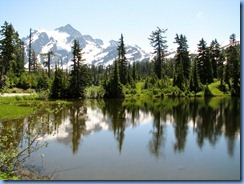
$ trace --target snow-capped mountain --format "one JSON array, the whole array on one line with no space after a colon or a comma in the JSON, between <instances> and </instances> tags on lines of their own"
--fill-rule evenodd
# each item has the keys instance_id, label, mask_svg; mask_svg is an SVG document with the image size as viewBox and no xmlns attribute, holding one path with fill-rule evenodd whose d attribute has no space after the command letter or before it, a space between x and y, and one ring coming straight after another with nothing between
<instances>
[{"instance_id":1,"label":"snow-capped mountain","mask_svg":"<svg viewBox=\"0 0 244 184\"><path fill-rule=\"evenodd\" d=\"M32 48L35 52L40 63L42 63L47 59L42 55L51 51L55 54L52 56L51 63L54 66L60 60L64 66L69 66L71 62L72 56L72 47L74 39L78 40L82 49L83 54L83 58L87 64L102 65L107 65L112 64L117 56L117 49L119 42L112 40L107 43L104 42L100 39L95 39L89 35L83 35L69 24L53 30L37 29L32 32ZM147 53L137 45L133 46L129 45L126 45L126 56L129 62L139 61L150 58L150 54ZM28 66L28 57L29 39L29 35L22 39L24 41L26 50L26 66Z\"/></svg>"}]
</instances>

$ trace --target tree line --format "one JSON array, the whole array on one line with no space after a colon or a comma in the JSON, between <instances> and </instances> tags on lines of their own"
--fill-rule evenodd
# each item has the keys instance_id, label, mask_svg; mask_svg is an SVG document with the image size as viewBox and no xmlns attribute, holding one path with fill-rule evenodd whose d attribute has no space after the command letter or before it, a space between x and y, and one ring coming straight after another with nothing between
<instances>
[{"instance_id":1,"label":"tree line","mask_svg":"<svg viewBox=\"0 0 244 184\"><path fill-rule=\"evenodd\" d=\"M143 81L143 89L177 89L179 94L187 92L196 94L200 91L204 91L206 95L209 92L208 85L216 81L221 81L218 87L221 91L230 92L232 96L240 96L240 44L236 40L235 34L229 35L230 44L225 48L221 48L216 38L211 42L209 47L203 38L198 42L198 54L190 54L186 36L181 34L176 34L174 43L178 46L176 51L175 58L167 59L167 44L166 35L167 29L158 28L149 35L149 41L154 50L154 58L150 61L133 62L132 64L126 59L126 49L122 33L117 48L117 56L113 64L106 67L101 65L97 66L84 64L82 49L78 41L74 40L72 48L72 52L73 56L72 61L71 70L63 70L60 63L57 63L54 70L50 69L50 59L53 52L51 51L43 55L47 56L46 66L48 71L38 65L35 51L31 47L31 34L30 32L29 59L29 67L27 72L24 67L24 59L25 51L24 44L19 37L18 32L14 29L12 24L5 22L1 28L0 33L1 37L0 42L0 89L3 91L10 88L16 87L24 89L34 89L38 92L44 92L48 94L53 98L81 98L85 97L85 91L88 86L100 86L103 91L102 97L111 98L121 98L125 97L125 89L135 89L138 82Z\"/></svg>"}]
</instances>

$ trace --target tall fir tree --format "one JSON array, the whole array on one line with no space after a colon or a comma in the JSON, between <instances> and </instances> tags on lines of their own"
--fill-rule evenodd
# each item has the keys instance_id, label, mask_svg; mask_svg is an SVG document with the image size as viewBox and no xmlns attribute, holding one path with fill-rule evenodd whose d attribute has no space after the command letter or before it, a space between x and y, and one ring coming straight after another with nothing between
<instances>
[{"instance_id":1,"label":"tall fir tree","mask_svg":"<svg viewBox=\"0 0 244 184\"><path fill-rule=\"evenodd\" d=\"M137 63L133 62L132 69L132 77L135 82L137 81L138 75L136 68L136 64Z\"/></svg>"},{"instance_id":2,"label":"tall fir tree","mask_svg":"<svg viewBox=\"0 0 244 184\"><path fill-rule=\"evenodd\" d=\"M77 98L84 97L85 89L86 85L87 87L88 79L88 75L87 66L83 64L82 53L79 43L77 40L74 40L74 43L72 47L73 51L72 50L73 56L73 60L72 58L73 65L73 69L71 70L69 87L70 97L75 98Z\"/></svg>"},{"instance_id":3,"label":"tall fir tree","mask_svg":"<svg viewBox=\"0 0 244 184\"><path fill-rule=\"evenodd\" d=\"M191 65L189 55L188 46L186 37L181 34L180 37L177 33L176 35L175 42L176 43L178 44L177 51L175 59L175 75L173 83L177 86L182 90L184 91L187 87L188 89L188 82L190 73L190 69Z\"/></svg>"},{"instance_id":4,"label":"tall fir tree","mask_svg":"<svg viewBox=\"0 0 244 184\"><path fill-rule=\"evenodd\" d=\"M217 39L216 39L212 41L210 45L210 57L213 73L213 77L216 78L217 78L218 72L217 73L218 67L218 63L222 61L220 61L220 56L221 52L219 43L218 43Z\"/></svg>"},{"instance_id":5,"label":"tall fir tree","mask_svg":"<svg viewBox=\"0 0 244 184\"><path fill-rule=\"evenodd\" d=\"M184 76L186 79L189 79L191 63L190 64L190 59L189 54L187 40L186 36L185 36L181 34L180 36L177 34L176 33L175 41L178 45L176 53L176 59L175 57L176 65L180 65L180 61L182 61L183 66Z\"/></svg>"},{"instance_id":6,"label":"tall fir tree","mask_svg":"<svg viewBox=\"0 0 244 184\"><path fill-rule=\"evenodd\" d=\"M193 61L193 66L191 68L190 82L189 87L190 91L192 91L196 93L197 92L201 90L202 88L202 87L199 76L198 72L197 61L195 58Z\"/></svg>"},{"instance_id":7,"label":"tall fir tree","mask_svg":"<svg viewBox=\"0 0 244 184\"><path fill-rule=\"evenodd\" d=\"M221 51L219 57L219 59L217 65L217 76L220 81L220 86L223 86L224 78L224 64L225 58L224 53L225 52Z\"/></svg>"},{"instance_id":8,"label":"tall fir tree","mask_svg":"<svg viewBox=\"0 0 244 184\"><path fill-rule=\"evenodd\" d=\"M54 98L62 98L63 96L62 97L63 91L62 81L63 75L63 71L60 69L56 69L54 75L54 79L52 85L51 92L51 96Z\"/></svg>"},{"instance_id":9,"label":"tall fir tree","mask_svg":"<svg viewBox=\"0 0 244 184\"><path fill-rule=\"evenodd\" d=\"M126 84L128 81L128 74L127 65L126 52L124 41L123 35L121 33L121 39L120 37L119 45L117 49L118 53L118 60L117 58L118 63L119 75L121 84L126 85Z\"/></svg>"},{"instance_id":10,"label":"tall fir tree","mask_svg":"<svg viewBox=\"0 0 244 184\"><path fill-rule=\"evenodd\" d=\"M55 55L53 51L51 50L46 53L41 53L41 56L43 56L47 57L47 60L44 62L43 63L46 68L47 66L47 72L50 79L51 75L51 56L54 56Z\"/></svg>"},{"instance_id":11,"label":"tall fir tree","mask_svg":"<svg viewBox=\"0 0 244 184\"><path fill-rule=\"evenodd\" d=\"M118 62L116 59L114 62L114 66L112 74L108 80L104 82L103 87L105 89L105 93L104 97L107 98L122 98L124 97L123 88L119 78L119 73Z\"/></svg>"},{"instance_id":12,"label":"tall fir tree","mask_svg":"<svg viewBox=\"0 0 244 184\"><path fill-rule=\"evenodd\" d=\"M0 44L0 68L1 76L5 75L12 67L14 73L16 76L20 76L24 69L23 52L23 44L19 37L19 33L15 31L13 25L5 21L3 26L1 26L0 35L1 35Z\"/></svg>"},{"instance_id":13,"label":"tall fir tree","mask_svg":"<svg viewBox=\"0 0 244 184\"><path fill-rule=\"evenodd\" d=\"M230 47L227 48L226 53L227 59L227 63L226 67L229 73L229 75L232 80L233 85L231 87L231 91L232 95L237 96L241 95L240 94L240 51L238 47L238 45L236 41L236 37L235 34L232 34L230 37Z\"/></svg>"},{"instance_id":14,"label":"tall fir tree","mask_svg":"<svg viewBox=\"0 0 244 184\"><path fill-rule=\"evenodd\" d=\"M183 63L182 59L181 59L178 64L177 66L176 64L175 74L176 72L173 82L173 84L179 88L179 89L183 91L188 88L187 82L188 84L186 77L184 75L184 70Z\"/></svg>"},{"instance_id":15,"label":"tall fir tree","mask_svg":"<svg viewBox=\"0 0 244 184\"><path fill-rule=\"evenodd\" d=\"M37 61L38 63L38 60L36 56L36 54L34 50L32 50L31 59L32 62L31 63L30 68L31 66L30 71L31 71L35 73L37 72L38 65Z\"/></svg>"},{"instance_id":16,"label":"tall fir tree","mask_svg":"<svg viewBox=\"0 0 244 184\"><path fill-rule=\"evenodd\" d=\"M158 79L162 79L162 69L165 53L166 53L167 45L166 46L167 41L164 39L167 38L161 35L166 33L167 29L161 29L158 27L157 26L157 30L152 32L149 39L150 41L151 46L155 49L154 50L153 54L156 54L155 62L154 67L154 71Z\"/></svg>"},{"instance_id":17,"label":"tall fir tree","mask_svg":"<svg viewBox=\"0 0 244 184\"><path fill-rule=\"evenodd\" d=\"M203 38L202 38L199 43L198 46L198 50L197 61L198 71L201 83L204 84L208 84L212 82L213 82L213 74L212 67L210 59L210 51L208 47L207 48L207 43L205 42Z\"/></svg>"}]
</instances>

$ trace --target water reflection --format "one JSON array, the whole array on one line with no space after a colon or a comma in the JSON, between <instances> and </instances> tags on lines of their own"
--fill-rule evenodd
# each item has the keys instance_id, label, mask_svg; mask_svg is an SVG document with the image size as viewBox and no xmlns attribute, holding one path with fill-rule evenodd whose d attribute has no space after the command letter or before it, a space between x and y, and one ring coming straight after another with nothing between
<instances>
[{"instance_id":1,"label":"water reflection","mask_svg":"<svg viewBox=\"0 0 244 184\"><path fill-rule=\"evenodd\" d=\"M167 127L172 127L174 131L175 141L172 148L175 153L184 153L189 133L192 130L197 144L200 149L203 149L207 141L214 147L223 135L227 141L226 145L227 152L230 157L234 156L236 140L240 138L240 98L234 98L184 99L177 99L151 100L123 100L119 99L109 100L94 100L76 101L69 104L50 104L40 113L34 116L12 122L3 122L1 126L5 127L12 126L16 131L15 139L20 143L22 138L18 137L19 133L24 131L27 125L28 132L38 132L43 126L40 133L43 140L55 140L72 148L73 154L76 154L82 144L82 138L93 133L104 130L112 131L117 142L119 154L122 154L124 140L126 135L125 132L128 127L137 127L149 122L151 125L149 132L150 138L148 141L148 151L157 158L163 155L167 138ZM1 136L4 133L0 132Z\"/></svg>"},{"instance_id":2,"label":"water reflection","mask_svg":"<svg viewBox=\"0 0 244 184\"><path fill-rule=\"evenodd\" d=\"M110 119L111 123L111 128L118 143L118 148L120 153L121 153L123 144L125 127L126 121L125 116L126 114L125 109L122 104L124 100L120 99L113 99L111 100L106 100L102 109L103 113L103 115L108 117Z\"/></svg>"}]
</instances>

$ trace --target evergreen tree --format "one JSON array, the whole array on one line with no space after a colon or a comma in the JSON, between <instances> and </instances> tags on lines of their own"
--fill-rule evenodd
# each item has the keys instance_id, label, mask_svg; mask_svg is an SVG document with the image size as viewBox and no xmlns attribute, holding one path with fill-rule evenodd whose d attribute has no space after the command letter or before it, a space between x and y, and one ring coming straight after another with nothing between
<instances>
[{"instance_id":1,"label":"evergreen tree","mask_svg":"<svg viewBox=\"0 0 244 184\"><path fill-rule=\"evenodd\" d=\"M229 48L228 47L226 51L227 59L227 63L226 67L229 67L227 68L233 83L232 88L232 95L236 95L239 96L240 94L240 49L239 51L238 46L236 43L235 33L230 36L230 44L231 44Z\"/></svg>"},{"instance_id":2,"label":"evergreen tree","mask_svg":"<svg viewBox=\"0 0 244 184\"><path fill-rule=\"evenodd\" d=\"M3 26L0 27L2 28L0 31L1 38L0 43L0 70L2 78L11 68L12 68L15 75L19 77L23 71L24 70L23 51L23 42L19 39L19 35L18 34L14 29L12 25L5 21Z\"/></svg>"},{"instance_id":3,"label":"evergreen tree","mask_svg":"<svg viewBox=\"0 0 244 184\"><path fill-rule=\"evenodd\" d=\"M227 61L227 62L224 68L224 73L225 71L224 76L224 82L228 85L229 89L231 89L230 78L230 64L231 66L230 62Z\"/></svg>"},{"instance_id":4,"label":"evergreen tree","mask_svg":"<svg viewBox=\"0 0 244 184\"><path fill-rule=\"evenodd\" d=\"M224 63L225 57L223 52L221 52L219 58L217 65L217 76L220 81L220 85L223 86L224 76Z\"/></svg>"},{"instance_id":5,"label":"evergreen tree","mask_svg":"<svg viewBox=\"0 0 244 184\"><path fill-rule=\"evenodd\" d=\"M31 60L32 61L30 67L31 67L30 70L31 71L35 73L37 72L38 65L37 62L38 61L36 55L35 51L33 50L32 49Z\"/></svg>"},{"instance_id":6,"label":"evergreen tree","mask_svg":"<svg viewBox=\"0 0 244 184\"><path fill-rule=\"evenodd\" d=\"M176 86L183 91L187 88L187 80L185 76L184 75L184 71L183 62L181 59L180 61L176 67L176 74L173 82L175 86Z\"/></svg>"},{"instance_id":7,"label":"evergreen tree","mask_svg":"<svg viewBox=\"0 0 244 184\"><path fill-rule=\"evenodd\" d=\"M126 53L123 37L122 33L121 36L118 48L117 47L118 55L118 61L119 75L121 84L125 85L128 81L128 77L127 79L128 74L126 73L128 73L127 66L127 60L125 56Z\"/></svg>"},{"instance_id":8,"label":"evergreen tree","mask_svg":"<svg viewBox=\"0 0 244 184\"><path fill-rule=\"evenodd\" d=\"M55 53L51 50L46 53L42 53L41 55L43 56L47 56L47 61L43 62L44 66L47 67L47 72L50 79L51 73L51 56L55 55L53 54Z\"/></svg>"},{"instance_id":9,"label":"evergreen tree","mask_svg":"<svg viewBox=\"0 0 244 184\"><path fill-rule=\"evenodd\" d=\"M135 82L136 82L138 76L136 68L136 64L137 63L133 62L132 71L132 77Z\"/></svg>"},{"instance_id":10,"label":"evergreen tree","mask_svg":"<svg viewBox=\"0 0 244 184\"><path fill-rule=\"evenodd\" d=\"M175 73L174 82L173 84L177 86L183 91L188 87L187 83L188 83L190 71L190 60L189 56L187 40L185 36L176 34L176 39L175 37L176 43L180 46L178 46L176 55L175 60Z\"/></svg>"},{"instance_id":11,"label":"evergreen tree","mask_svg":"<svg viewBox=\"0 0 244 184\"><path fill-rule=\"evenodd\" d=\"M115 60L114 65L114 67L112 75L109 80L104 82L103 86L105 90L105 96L103 97L110 98L123 98L124 96L122 88L122 85L120 81L119 76L118 61Z\"/></svg>"},{"instance_id":12,"label":"evergreen tree","mask_svg":"<svg viewBox=\"0 0 244 184\"><path fill-rule=\"evenodd\" d=\"M180 63L182 60L183 69L184 73L183 74L186 79L189 79L190 71L190 67L191 65L189 55L188 46L186 36L176 34L175 43L177 43L179 45L177 49L175 61L176 61L176 67L177 67L182 63Z\"/></svg>"},{"instance_id":13,"label":"evergreen tree","mask_svg":"<svg viewBox=\"0 0 244 184\"><path fill-rule=\"evenodd\" d=\"M51 92L51 96L54 98L62 98L63 90L62 82L63 72L61 69L56 69L54 75L54 80L52 84Z\"/></svg>"},{"instance_id":14,"label":"evergreen tree","mask_svg":"<svg viewBox=\"0 0 244 184\"><path fill-rule=\"evenodd\" d=\"M37 85L37 90L39 91L43 90L47 90L50 89L50 83L49 78L45 72L43 71L45 70L39 70L37 76L38 74Z\"/></svg>"},{"instance_id":15,"label":"evergreen tree","mask_svg":"<svg viewBox=\"0 0 244 184\"><path fill-rule=\"evenodd\" d=\"M156 54L155 62L154 67L154 71L158 79L162 79L162 64L164 60L165 53L167 48L166 42L168 42L164 39L167 37L163 37L162 34L163 34L168 30L166 29L164 30L157 27L157 30L152 32L149 39L150 41L151 46L153 47L155 51L154 50L153 54Z\"/></svg>"},{"instance_id":16,"label":"evergreen tree","mask_svg":"<svg viewBox=\"0 0 244 184\"><path fill-rule=\"evenodd\" d=\"M202 87L199 76L198 72L197 61L198 60L194 59L192 68L191 72L190 81L189 88L190 86L190 91L194 91L195 93L201 90L202 88Z\"/></svg>"},{"instance_id":17,"label":"evergreen tree","mask_svg":"<svg viewBox=\"0 0 244 184\"><path fill-rule=\"evenodd\" d=\"M198 46L198 52L197 61L198 71L201 82L201 83L205 84L213 82L213 76L212 67L210 59L210 52L208 47L207 49L207 45L203 38L202 38L199 43Z\"/></svg>"},{"instance_id":18,"label":"evergreen tree","mask_svg":"<svg viewBox=\"0 0 244 184\"><path fill-rule=\"evenodd\" d=\"M218 68L217 70L218 66L217 68L219 62L221 62L220 59L220 55L221 51L220 50L220 46L216 39L212 41L210 47L210 56L213 72L213 77L216 78L217 78L217 74L218 72L217 73Z\"/></svg>"},{"instance_id":19,"label":"evergreen tree","mask_svg":"<svg viewBox=\"0 0 244 184\"><path fill-rule=\"evenodd\" d=\"M10 68L11 62L13 62L14 58L13 59L14 53L14 47L13 43L14 31L13 26L5 21L3 26L1 26L0 35L1 33L2 39L0 40L0 44L1 62L1 74L4 75L7 73Z\"/></svg>"},{"instance_id":20,"label":"evergreen tree","mask_svg":"<svg viewBox=\"0 0 244 184\"><path fill-rule=\"evenodd\" d=\"M72 48L73 49L72 54L73 52L73 60L72 58L73 64L73 68L70 75L70 84L69 88L70 96L71 97L75 98L84 97L85 87L87 86L88 80L88 73L87 66L86 66L81 62L85 61L82 59L82 54L79 43L77 40L74 40L74 44Z\"/></svg>"}]
</instances>

